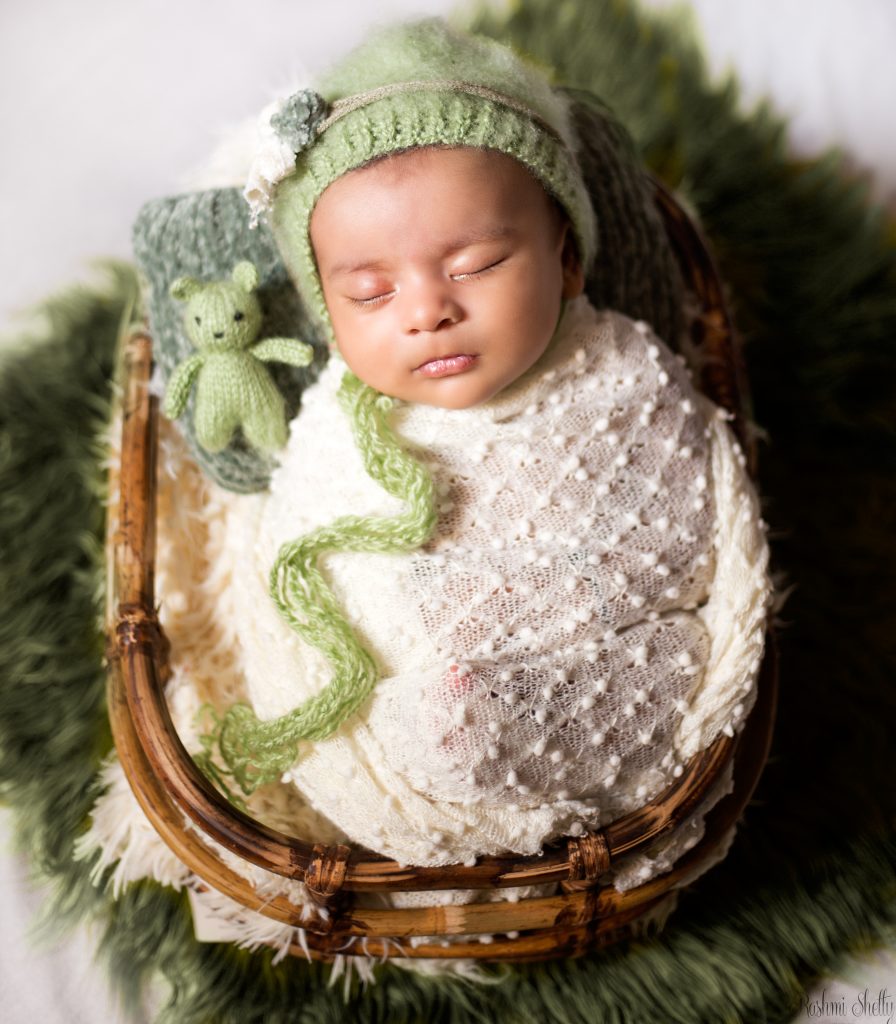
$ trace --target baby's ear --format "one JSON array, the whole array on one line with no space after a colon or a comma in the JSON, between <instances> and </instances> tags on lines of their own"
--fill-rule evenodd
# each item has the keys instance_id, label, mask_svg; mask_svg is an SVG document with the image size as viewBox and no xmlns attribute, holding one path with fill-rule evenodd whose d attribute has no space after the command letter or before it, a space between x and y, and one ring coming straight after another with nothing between
<instances>
[{"instance_id":1,"label":"baby's ear","mask_svg":"<svg viewBox=\"0 0 896 1024\"><path fill-rule=\"evenodd\" d=\"M232 274L232 280L247 293L251 293L257 288L259 281L259 276L256 267L249 261L241 261L234 268Z\"/></svg>"},{"instance_id":2,"label":"baby's ear","mask_svg":"<svg viewBox=\"0 0 896 1024\"><path fill-rule=\"evenodd\" d=\"M186 301L194 295L200 290L202 283L194 278L185 276L177 279L171 284L169 291L170 295L175 299L182 301Z\"/></svg>"},{"instance_id":3,"label":"baby's ear","mask_svg":"<svg viewBox=\"0 0 896 1024\"><path fill-rule=\"evenodd\" d=\"M578 297L584 291L585 283L585 277L576 242L571 229L571 225L567 222L564 228L564 236L562 254L562 299L572 299Z\"/></svg>"}]
</instances>

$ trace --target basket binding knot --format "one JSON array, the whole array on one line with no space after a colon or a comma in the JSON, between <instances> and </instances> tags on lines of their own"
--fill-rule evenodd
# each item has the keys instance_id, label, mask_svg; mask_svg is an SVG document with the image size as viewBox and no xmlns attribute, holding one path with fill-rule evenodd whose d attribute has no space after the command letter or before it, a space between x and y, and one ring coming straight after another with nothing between
<instances>
[{"instance_id":1,"label":"basket binding knot","mask_svg":"<svg viewBox=\"0 0 896 1024\"><path fill-rule=\"evenodd\" d=\"M565 892L571 892L593 887L599 878L610 868L611 860L608 844L602 831L587 833L579 837L570 837L567 841L567 852L569 863L569 877L560 884Z\"/></svg>"},{"instance_id":2,"label":"basket binding knot","mask_svg":"<svg viewBox=\"0 0 896 1024\"><path fill-rule=\"evenodd\" d=\"M352 849L345 845L314 844L312 858L305 875L304 884L315 903L324 908L331 908L340 898L347 871L347 864Z\"/></svg>"},{"instance_id":3,"label":"basket binding knot","mask_svg":"<svg viewBox=\"0 0 896 1024\"><path fill-rule=\"evenodd\" d=\"M149 611L137 603L121 603L118 610L118 622L114 636L108 636L105 653L106 658L109 663L121 656L127 649L139 648L147 650L155 656L161 665L167 665L170 649L170 642L163 630L155 611Z\"/></svg>"}]
</instances>

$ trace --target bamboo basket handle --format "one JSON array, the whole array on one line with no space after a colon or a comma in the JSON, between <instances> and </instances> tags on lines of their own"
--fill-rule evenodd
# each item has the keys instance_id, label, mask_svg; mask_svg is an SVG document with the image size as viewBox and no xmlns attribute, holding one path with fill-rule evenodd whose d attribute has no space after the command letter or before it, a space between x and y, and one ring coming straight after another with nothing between
<instances>
[{"instance_id":1,"label":"bamboo basket handle","mask_svg":"<svg viewBox=\"0 0 896 1024\"><path fill-rule=\"evenodd\" d=\"M389 955L434 958L464 956L517 961L575 955L616 940L623 926L661 902L672 890L687 884L702 871L703 863L741 814L753 792L767 758L776 701L776 659L773 641L768 659L764 660L757 703L738 742L734 790L706 815L704 837L667 873L622 893L611 886L510 903L488 903L465 906L382 909L351 907L349 913L318 915L281 897L260 897L250 882L224 863L217 854L184 826L182 814L146 761L129 714L120 665L115 663L109 678L110 719L119 755L138 801L152 824L180 859L211 886L245 906L279 922L304 929L306 945L316 958L325 959L351 948L358 937L365 941L353 951L371 956ZM517 939L494 938L490 944L419 942L423 936L497 933L538 930ZM416 940L412 945L401 941L410 937Z\"/></svg>"}]
</instances>

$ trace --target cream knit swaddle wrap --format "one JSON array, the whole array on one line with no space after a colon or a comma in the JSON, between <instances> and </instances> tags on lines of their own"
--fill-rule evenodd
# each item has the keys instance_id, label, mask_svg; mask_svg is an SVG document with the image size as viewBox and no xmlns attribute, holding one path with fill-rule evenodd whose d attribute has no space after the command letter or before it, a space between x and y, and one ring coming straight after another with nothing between
<instances>
[{"instance_id":1,"label":"cream knit swaddle wrap","mask_svg":"<svg viewBox=\"0 0 896 1024\"><path fill-rule=\"evenodd\" d=\"M441 498L437 531L426 549L409 555L330 554L322 562L330 584L362 641L381 667L381 678L367 712L347 722L333 738L305 747L289 776L312 805L354 840L406 863L442 864L505 851L534 854L549 837L602 825L646 802L673 779L683 759L741 720L751 705L768 600L767 555L756 500L729 432L711 404L694 390L683 365L646 327L616 313L597 313L583 296L567 305L557 336L538 365L490 402L466 411L399 404L391 418L396 431L429 466ZM344 366L337 356L307 393L268 494L245 500L231 521L227 545L234 553L236 631L251 702L263 718L283 714L326 685L331 667L282 621L267 591L268 574L281 544L342 514L394 515L401 507L367 477L335 395ZM724 595L711 588L717 566L737 566Z\"/></svg>"}]
</instances>

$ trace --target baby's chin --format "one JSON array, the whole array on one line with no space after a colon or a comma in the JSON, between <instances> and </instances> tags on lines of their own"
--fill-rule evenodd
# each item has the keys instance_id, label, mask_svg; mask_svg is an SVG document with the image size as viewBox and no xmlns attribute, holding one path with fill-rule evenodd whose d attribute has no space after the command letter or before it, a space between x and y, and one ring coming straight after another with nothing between
<instances>
[{"instance_id":1,"label":"baby's chin","mask_svg":"<svg viewBox=\"0 0 896 1024\"><path fill-rule=\"evenodd\" d=\"M461 410L474 408L489 401L502 390L502 385L494 385L466 382L461 386L459 380L426 381L426 386L401 389L402 393L394 396L410 403L425 405L435 408L442 408L448 410Z\"/></svg>"},{"instance_id":2,"label":"baby's chin","mask_svg":"<svg viewBox=\"0 0 896 1024\"><path fill-rule=\"evenodd\" d=\"M498 392L494 391L481 397L479 396L473 398L460 396L443 398L427 397L408 398L406 401L437 408L457 411L475 408L489 401Z\"/></svg>"},{"instance_id":3,"label":"baby's chin","mask_svg":"<svg viewBox=\"0 0 896 1024\"><path fill-rule=\"evenodd\" d=\"M385 374L370 372L370 368L344 360L350 369L368 386L385 395L404 402L449 410L459 410L470 409L487 403L520 376L516 368L502 368L503 372L497 372L495 366L483 367L478 355L475 364L465 371L438 377L428 377L410 370L403 374Z\"/></svg>"},{"instance_id":4,"label":"baby's chin","mask_svg":"<svg viewBox=\"0 0 896 1024\"><path fill-rule=\"evenodd\" d=\"M516 380L519 374L514 373L496 377L495 373L486 373L481 366L476 366L466 372L440 378L428 379L412 375L407 383L401 382L382 389L385 393L405 402L456 411L478 407L490 401ZM372 381L371 386L377 387Z\"/></svg>"},{"instance_id":5,"label":"baby's chin","mask_svg":"<svg viewBox=\"0 0 896 1024\"><path fill-rule=\"evenodd\" d=\"M447 380L412 382L404 386L391 381L387 382L364 377L358 374L361 380L371 388L391 398L408 403L452 410L470 409L483 404L491 399L503 388L499 385L477 384L466 383L462 388L458 386L459 382Z\"/></svg>"}]
</instances>

